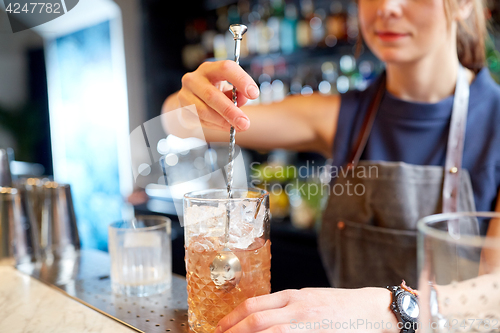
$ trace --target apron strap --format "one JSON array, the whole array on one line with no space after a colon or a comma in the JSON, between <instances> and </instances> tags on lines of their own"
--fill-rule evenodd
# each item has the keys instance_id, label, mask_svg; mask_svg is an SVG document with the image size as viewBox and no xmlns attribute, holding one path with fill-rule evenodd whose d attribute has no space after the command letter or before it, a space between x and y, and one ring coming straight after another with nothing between
<instances>
[{"instance_id":1,"label":"apron strap","mask_svg":"<svg viewBox=\"0 0 500 333\"><path fill-rule=\"evenodd\" d=\"M381 78L374 97L371 101L369 106L361 128L360 132L356 141L353 147L351 155L348 162L347 169L349 170L356 167L366 146L371 130L383 97L385 93L386 85L386 75L385 71L381 74Z\"/></svg>"},{"instance_id":2,"label":"apron strap","mask_svg":"<svg viewBox=\"0 0 500 333\"><path fill-rule=\"evenodd\" d=\"M463 152L469 100L469 84L463 67L460 63L459 67L454 100L447 147L442 197L444 213L457 211L460 180L460 171L462 164ZM349 170L356 167L366 146L374 121L386 89L386 74L384 72L379 83L376 93L369 106L360 131L354 144L350 158L347 167Z\"/></svg>"},{"instance_id":3,"label":"apron strap","mask_svg":"<svg viewBox=\"0 0 500 333\"><path fill-rule=\"evenodd\" d=\"M458 200L460 181L460 170L462 166L462 161L467 119L470 90L469 83L467 79L465 70L461 64L459 67L452 115L450 125L450 129L447 146L444 175L443 192L442 196L443 200L443 213L456 212L458 208Z\"/></svg>"}]
</instances>

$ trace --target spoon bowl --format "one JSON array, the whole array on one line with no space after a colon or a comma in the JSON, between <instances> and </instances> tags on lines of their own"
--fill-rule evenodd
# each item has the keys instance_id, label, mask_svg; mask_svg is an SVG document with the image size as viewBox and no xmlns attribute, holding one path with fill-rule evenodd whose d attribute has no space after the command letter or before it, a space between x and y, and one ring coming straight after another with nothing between
<instances>
[{"instance_id":1,"label":"spoon bowl","mask_svg":"<svg viewBox=\"0 0 500 333\"><path fill-rule=\"evenodd\" d=\"M241 279L242 275L242 271L241 264L238 258L230 249L226 247L220 252L216 256L210 266L210 272L212 281L213 281L218 289L223 289L227 291L231 290L238 284Z\"/></svg>"}]
</instances>

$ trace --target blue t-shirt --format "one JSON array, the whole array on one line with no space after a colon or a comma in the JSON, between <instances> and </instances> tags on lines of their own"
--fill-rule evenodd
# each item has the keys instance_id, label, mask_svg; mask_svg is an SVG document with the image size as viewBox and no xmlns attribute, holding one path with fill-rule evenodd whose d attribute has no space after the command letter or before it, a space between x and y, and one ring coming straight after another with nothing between
<instances>
[{"instance_id":1,"label":"blue t-shirt","mask_svg":"<svg viewBox=\"0 0 500 333\"><path fill-rule=\"evenodd\" d=\"M400 100L386 91L361 160L386 161L400 161L411 164L444 166L454 95L436 103L417 103ZM500 88L491 77L488 69L483 68L476 76L470 87L470 96L462 167L469 171L473 188L476 207L477 211L493 211L500 188ZM364 91L351 91L341 96L341 105L337 130L333 150L333 165L339 167L346 164L352 150L353 143L359 132L369 104L376 90L379 78Z\"/></svg>"}]
</instances>

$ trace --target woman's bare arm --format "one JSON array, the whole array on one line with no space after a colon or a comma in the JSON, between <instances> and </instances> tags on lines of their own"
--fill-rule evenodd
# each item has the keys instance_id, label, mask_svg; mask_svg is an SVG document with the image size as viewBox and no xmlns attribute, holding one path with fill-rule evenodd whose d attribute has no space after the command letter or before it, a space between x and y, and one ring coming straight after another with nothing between
<instances>
[{"instance_id":1,"label":"woman's bare arm","mask_svg":"<svg viewBox=\"0 0 500 333\"><path fill-rule=\"evenodd\" d=\"M195 72L183 77L183 86L180 91L170 96L164 103L162 112L166 113L183 107L192 106L183 110L180 117L164 117L164 126L168 132L182 137L188 135L186 128L193 123L201 123L206 140L210 142L217 142L228 141L230 124L235 125L237 132L237 144L243 147L265 150L279 148L291 149L299 151L315 151L330 157L340 106L340 96L313 94L309 96L291 96L278 103L244 106L248 98L253 98L257 96L247 93L249 86L256 86L252 79L235 62L224 62L204 63ZM238 107L234 106L230 98L230 87L221 80L230 80L238 89ZM242 127L239 118L245 118L251 125ZM196 107L196 115L191 111Z\"/></svg>"},{"instance_id":2,"label":"woman's bare arm","mask_svg":"<svg viewBox=\"0 0 500 333\"><path fill-rule=\"evenodd\" d=\"M340 105L340 95L323 96L317 93L310 96L289 96L282 101L270 104L244 106L240 108L249 118L251 125L246 131L237 131L237 144L246 148L267 150L280 148L301 151L313 151L323 154L326 158L331 155L333 141ZM209 142L224 142L229 140L229 130L217 130L203 126L204 138ZM169 97L163 107L163 113L176 109L175 94ZM181 123L164 124L170 133L178 132L181 136L179 127Z\"/></svg>"}]
</instances>

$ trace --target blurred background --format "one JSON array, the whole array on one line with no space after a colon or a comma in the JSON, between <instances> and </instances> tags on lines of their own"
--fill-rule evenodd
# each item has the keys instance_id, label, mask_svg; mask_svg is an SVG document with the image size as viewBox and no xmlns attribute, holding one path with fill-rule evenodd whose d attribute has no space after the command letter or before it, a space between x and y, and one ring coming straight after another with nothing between
<instances>
[{"instance_id":1,"label":"blurred background","mask_svg":"<svg viewBox=\"0 0 500 333\"><path fill-rule=\"evenodd\" d=\"M111 222L137 214L162 214L173 218L173 267L175 273L184 274L183 230L178 223L173 201L178 194L170 193L166 185L182 184L187 180L196 179L207 187L214 186L207 174L227 163L227 145L201 142L195 139L181 139L165 132L158 121L164 100L180 88L182 75L197 68L204 61L231 59L234 45L228 26L234 23L242 23L250 27L242 42L241 66L257 81L261 91L259 99L250 103L271 103L291 94L307 95L317 91L322 94L343 93L352 89L365 89L384 67L358 40L357 4L350 0L200 0L180 1L144 0L85 0L59 18L29 30L12 33L5 7L0 3L0 148L9 148L12 171L15 177L50 177L61 183L71 183L82 247L107 251L107 227ZM282 188L289 183L291 191L271 193L273 260L272 266L273 290L328 285L317 251L316 231L326 191L320 191L330 180L322 174L322 167L328 162L320 155L287 151L260 151L242 150L248 181L270 190L275 184ZM500 19L500 2L489 1L487 14L491 19L491 38L487 46L488 66L497 83L500 78L500 35L497 30ZM287 270L299 258L306 258L303 269L292 277Z\"/></svg>"}]
</instances>

